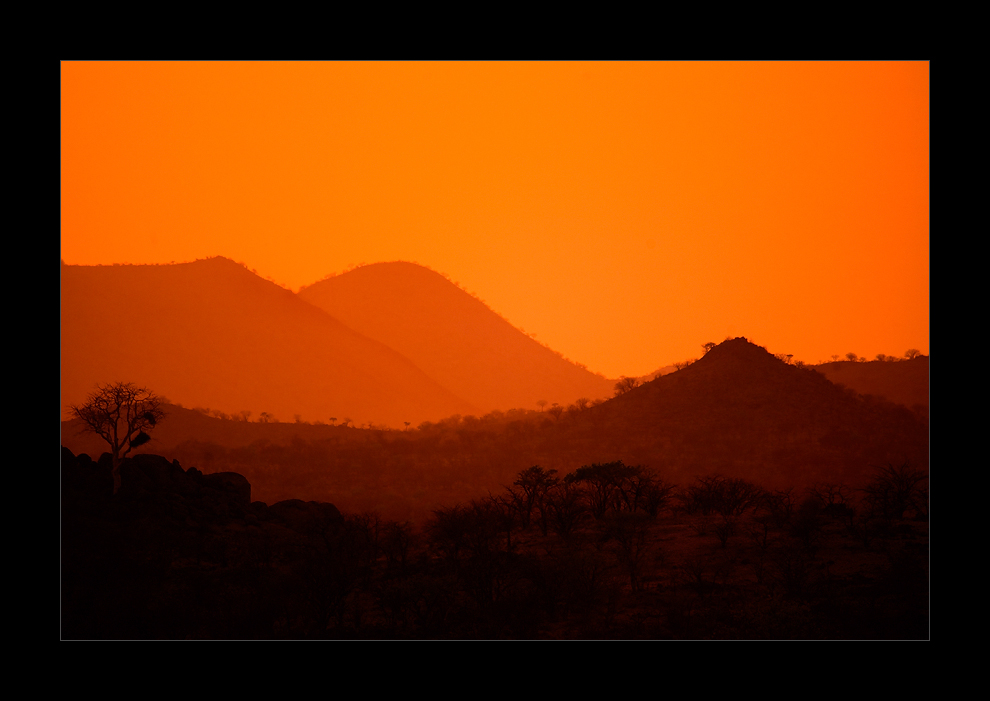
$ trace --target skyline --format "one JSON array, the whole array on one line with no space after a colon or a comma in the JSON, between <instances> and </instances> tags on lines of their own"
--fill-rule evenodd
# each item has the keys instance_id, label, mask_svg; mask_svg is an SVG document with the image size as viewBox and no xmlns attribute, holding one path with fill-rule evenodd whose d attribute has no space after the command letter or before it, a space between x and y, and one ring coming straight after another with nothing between
<instances>
[{"instance_id":1,"label":"skyline","mask_svg":"<svg viewBox=\"0 0 990 701\"><path fill-rule=\"evenodd\" d=\"M61 257L69 265L169 263L224 255L293 290L363 263L409 260L445 274L537 340L608 377L641 375L701 353L701 343L742 335L776 353L815 363L851 351L870 358L879 353L899 355L911 346L929 354L929 66L925 63L104 63L61 63Z\"/></svg>"}]
</instances>

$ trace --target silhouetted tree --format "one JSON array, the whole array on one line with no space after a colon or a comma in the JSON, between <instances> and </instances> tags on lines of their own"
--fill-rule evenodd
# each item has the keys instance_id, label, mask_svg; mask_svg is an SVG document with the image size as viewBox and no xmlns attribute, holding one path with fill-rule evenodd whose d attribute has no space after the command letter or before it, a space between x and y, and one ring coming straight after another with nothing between
<instances>
[{"instance_id":1,"label":"silhouetted tree","mask_svg":"<svg viewBox=\"0 0 990 701\"><path fill-rule=\"evenodd\" d=\"M866 497L865 501L871 514L886 519L902 519L908 511L913 511L917 517L927 517L928 490L922 484L929 478L925 473L911 468L906 462L898 467L889 464L878 469L871 481L864 490Z\"/></svg>"},{"instance_id":2,"label":"silhouetted tree","mask_svg":"<svg viewBox=\"0 0 990 701\"><path fill-rule=\"evenodd\" d=\"M637 387L640 383L638 379L630 377L621 376L619 380L614 386L615 396L619 396Z\"/></svg>"},{"instance_id":3,"label":"silhouetted tree","mask_svg":"<svg viewBox=\"0 0 990 701\"><path fill-rule=\"evenodd\" d=\"M644 470L640 478L643 482L642 495L642 506L652 518L656 518L661 511L668 506L676 486L668 483L652 470Z\"/></svg>"},{"instance_id":4,"label":"silhouetted tree","mask_svg":"<svg viewBox=\"0 0 990 701\"><path fill-rule=\"evenodd\" d=\"M909 360L921 355L921 352L917 349L909 349L904 353L904 357Z\"/></svg>"},{"instance_id":5,"label":"silhouetted tree","mask_svg":"<svg viewBox=\"0 0 990 701\"><path fill-rule=\"evenodd\" d=\"M723 549L727 547L727 543L729 538L737 533L737 521L736 517L724 515L714 524L713 530Z\"/></svg>"},{"instance_id":6,"label":"silhouetted tree","mask_svg":"<svg viewBox=\"0 0 990 701\"><path fill-rule=\"evenodd\" d=\"M638 592L641 588L641 571L648 540L648 518L646 514L617 512L604 521L601 538L601 543L607 543L613 540L617 545L617 556L629 576L632 590Z\"/></svg>"},{"instance_id":7,"label":"silhouetted tree","mask_svg":"<svg viewBox=\"0 0 990 701\"><path fill-rule=\"evenodd\" d=\"M547 509L550 515L550 525L557 534L565 539L569 537L586 512L583 502L581 490L573 482L557 482L547 493L545 499Z\"/></svg>"},{"instance_id":8,"label":"silhouetted tree","mask_svg":"<svg viewBox=\"0 0 990 701\"><path fill-rule=\"evenodd\" d=\"M506 534L506 552L512 552L513 548L511 537L511 533L517 524L517 506L518 500L514 494L510 490L509 494L505 495L494 496L489 493L488 501L495 519Z\"/></svg>"},{"instance_id":9,"label":"silhouetted tree","mask_svg":"<svg viewBox=\"0 0 990 701\"><path fill-rule=\"evenodd\" d=\"M705 354L706 354L711 350L717 346L717 344L713 342L709 342L702 345L703 349Z\"/></svg>"},{"instance_id":10,"label":"silhouetted tree","mask_svg":"<svg viewBox=\"0 0 990 701\"><path fill-rule=\"evenodd\" d=\"M583 466L565 478L570 483L586 483L590 509L596 519L601 519L610 508L618 512L624 508L632 511L632 480L642 474L642 468L637 466L626 466L621 461Z\"/></svg>"},{"instance_id":11,"label":"silhouetted tree","mask_svg":"<svg viewBox=\"0 0 990 701\"><path fill-rule=\"evenodd\" d=\"M810 496L821 503L823 513L828 517L848 523L854 514L854 511L850 504L851 489L845 485L834 483L815 483L808 490Z\"/></svg>"},{"instance_id":12,"label":"silhouetted tree","mask_svg":"<svg viewBox=\"0 0 990 701\"><path fill-rule=\"evenodd\" d=\"M547 506L545 502L547 493L551 488L559 482L556 470L545 470L539 466L534 466L519 473L514 485L520 487L523 493L520 499L516 499L523 521L524 527L528 527L533 508L537 508L541 515L541 529L545 535L547 531Z\"/></svg>"},{"instance_id":13,"label":"silhouetted tree","mask_svg":"<svg viewBox=\"0 0 990 701\"><path fill-rule=\"evenodd\" d=\"M427 521L424 528L431 548L440 558L447 562L456 563L460 556L461 550L466 548L466 517L465 510L459 504L449 508L442 508L434 510L434 516Z\"/></svg>"},{"instance_id":14,"label":"silhouetted tree","mask_svg":"<svg viewBox=\"0 0 990 701\"><path fill-rule=\"evenodd\" d=\"M727 518L740 516L749 508L756 505L763 494L759 487L745 480L725 477L721 475L710 475L697 478L695 484L688 487L684 496L688 510L692 512L698 511L706 515L717 513Z\"/></svg>"},{"instance_id":15,"label":"silhouetted tree","mask_svg":"<svg viewBox=\"0 0 990 701\"><path fill-rule=\"evenodd\" d=\"M146 431L153 429L166 415L162 408L163 400L147 389L131 383L119 382L98 386L97 391L91 394L84 405L70 407L72 414L84 423L87 430L97 434L111 446L114 495L120 490L120 465L131 450L149 441L150 437Z\"/></svg>"}]
</instances>

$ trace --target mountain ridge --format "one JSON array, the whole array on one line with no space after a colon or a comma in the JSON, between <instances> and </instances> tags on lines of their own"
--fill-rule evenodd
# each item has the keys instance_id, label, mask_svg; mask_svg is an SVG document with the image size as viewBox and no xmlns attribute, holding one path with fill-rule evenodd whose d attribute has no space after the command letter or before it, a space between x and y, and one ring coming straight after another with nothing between
<instances>
[{"instance_id":1,"label":"mountain ridge","mask_svg":"<svg viewBox=\"0 0 990 701\"><path fill-rule=\"evenodd\" d=\"M478 409L444 387L395 350L366 337L282 287L259 276L227 258L217 257L190 263L156 266L61 266L61 354L62 406L81 402L97 383L127 379L147 386L184 404L210 406L234 413L245 410L325 420L331 416L396 425L458 413L473 413Z\"/></svg>"},{"instance_id":2,"label":"mountain ridge","mask_svg":"<svg viewBox=\"0 0 990 701\"><path fill-rule=\"evenodd\" d=\"M400 351L450 390L486 411L535 406L538 400L565 405L581 397L596 399L611 395L612 382L583 368L525 334L480 300L438 273L420 264L397 261L362 266L302 288L298 295L362 333Z\"/></svg>"}]
</instances>

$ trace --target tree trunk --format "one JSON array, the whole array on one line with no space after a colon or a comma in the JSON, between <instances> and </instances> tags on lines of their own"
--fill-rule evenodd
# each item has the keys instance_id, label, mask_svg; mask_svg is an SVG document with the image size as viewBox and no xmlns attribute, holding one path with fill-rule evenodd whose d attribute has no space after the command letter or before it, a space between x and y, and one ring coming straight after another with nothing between
<instances>
[{"instance_id":1,"label":"tree trunk","mask_svg":"<svg viewBox=\"0 0 990 701\"><path fill-rule=\"evenodd\" d=\"M116 455L114 455L112 465L113 487L113 494L115 495L119 492L121 485L120 467L122 460Z\"/></svg>"}]
</instances>

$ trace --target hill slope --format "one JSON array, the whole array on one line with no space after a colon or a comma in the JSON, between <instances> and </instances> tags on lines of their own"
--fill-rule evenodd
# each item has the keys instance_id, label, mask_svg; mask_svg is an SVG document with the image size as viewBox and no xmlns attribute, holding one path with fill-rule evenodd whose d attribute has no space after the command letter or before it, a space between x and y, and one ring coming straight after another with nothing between
<instances>
[{"instance_id":1,"label":"hill slope","mask_svg":"<svg viewBox=\"0 0 990 701\"><path fill-rule=\"evenodd\" d=\"M577 451L585 462L621 459L631 463L645 463L686 475L721 472L773 484L803 484L817 480L857 482L857 475L875 465L905 462L928 468L928 432L922 421L906 408L878 400L868 401L835 385L815 371L786 364L744 338L725 341L694 364L646 384L600 406L572 417L549 446L548 454Z\"/></svg>"},{"instance_id":2,"label":"hill slope","mask_svg":"<svg viewBox=\"0 0 990 701\"><path fill-rule=\"evenodd\" d=\"M349 419L397 425L476 411L475 407L447 390L398 352L355 331L281 287L264 280L230 260L220 257L186 264L154 266L61 266L61 356L62 406L83 401L95 384L119 380L136 382L187 406L207 406L229 412L267 412L287 421L296 413L308 420Z\"/></svg>"},{"instance_id":3,"label":"hill slope","mask_svg":"<svg viewBox=\"0 0 990 701\"><path fill-rule=\"evenodd\" d=\"M822 374L835 384L840 384L848 387L863 395L873 395L910 407L920 406L929 407L929 371L930 365L928 356L920 356L910 360L897 362L872 361L863 363L844 361L816 365L813 369Z\"/></svg>"},{"instance_id":4,"label":"hill slope","mask_svg":"<svg viewBox=\"0 0 990 701\"><path fill-rule=\"evenodd\" d=\"M363 334L401 352L448 389L485 411L532 407L541 399L566 405L581 397L592 399L611 395L613 383L572 363L522 333L482 303L435 272L413 263L393 262L365 266L315 284L300 291L298 295Z\"/></svg>"},{"instance_id":5,"label":"hill slope","mask_svg":"<svg viewBox=\"0 0 990 701\"><path fill-rule=\"evenodd\" d=\"M858 488L879 465L910 463L914 470L928 467L928 431L924 421L906 407L866 399L836 386L815 371L786 364L744 339L734 339L714 349L696 363L592 408L567 410L559 417L534 411L449 419L411 431L373 431L289 424L266 424L225 421L178 410L163 422L146 448L209 472L232 471L243 473L256 489L258 499L270 502L291 498L324 500L353 511L375 511L397 519L423 520L438 506L462 503L512 483L518 473L536 464L566 474L583 465L619 460L656 469L667 479L687 486L698 475L716 473L748 479L770 488L801 488L815 482L842 482ZM63 443L77 452L84 450L96 456L107 448L98 440L77 435L78 426L63 423Z\"/></svg>"}]
</instances>

